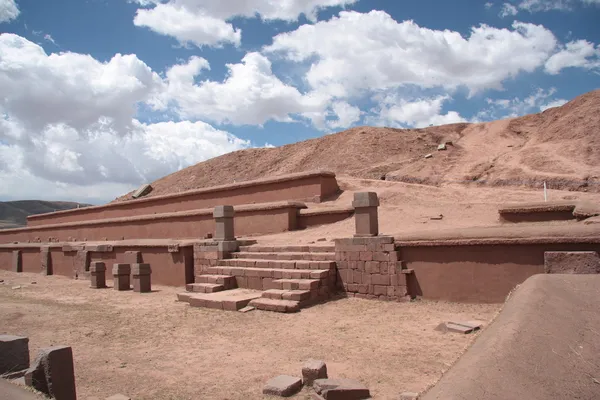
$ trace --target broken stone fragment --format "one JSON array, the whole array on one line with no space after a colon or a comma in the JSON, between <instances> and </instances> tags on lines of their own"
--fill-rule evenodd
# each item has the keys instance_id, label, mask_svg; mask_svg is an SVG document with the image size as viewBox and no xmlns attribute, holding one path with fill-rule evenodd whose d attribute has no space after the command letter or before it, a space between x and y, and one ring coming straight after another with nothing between
<instances>
[{"instance_id":1,"label":"broken stone fragment","mask_svg":"<svg viewBox=\"0 0 600 400\"><path fill-rule=\"evenodd\" d=\"M360 382L350 379L318 379L313 382L313 387L317 393L327 400L357 400L368 399L370 396L370 392L368 388Z\"/></svg>"},{"instance_id":2,"label":"broken stone fragment","mask_svg":"<svg viewBox=\"0 0 600 400\"><path fill-rule=\"evenodd\" d=\"M263 389L263 394L279 396L283 397L287 397L291 396L299 391L302 387L302 379L286 375L280 375L269 380L266 384Z\"/></svg>"},{"instance_id":3,"label":"broken stone fragment","mask_svg":"<svg viewBox=\"0 0 600 400\"><path fill-rule=\"evenodd\" d=\"M25 374L25 383L39 391L48 395L53 398L63 400L76 400L76 392L72 348L65 346L56 346L40 350L34 362Z\"/></svg>"},{"instance_id":4,"label":"broken stone fragment","mask_svg":"<svg viewBox=\"0 0 600 400\"><path fill-rule=\"evenodd\" d=\"M326 364L323 361L310 359L303 366L302 370L303 380L303 384L306 386L312 386L313 382L317 379L324 379L328 377Z\"/></svg>"},{"instance_id":5,"label":"broken stone fragment","mask_svg":"<svg viewBox=\"0 0 600 400\"><path fill-rule=\"evenodd\" d=\"M29 368L29 350L28 346L29 340L27 337L23 337L10 335L0 335L0 375L1 375Z\"/></svg>"}]
</instances>

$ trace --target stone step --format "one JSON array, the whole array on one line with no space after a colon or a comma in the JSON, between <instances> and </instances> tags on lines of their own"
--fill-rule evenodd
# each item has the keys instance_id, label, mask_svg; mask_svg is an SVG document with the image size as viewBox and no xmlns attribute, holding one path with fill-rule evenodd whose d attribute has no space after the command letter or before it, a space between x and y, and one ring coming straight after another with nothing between
<instances>
[{"instance_id":1,"label":"stone step","mask_svg":"<svg viewBox=\"0 0 600 400\"><path fill-rule=\"evenodd\" d=\"M335 245L302 245L282 246L254 245L251 246L240 246L240 252L261 252L272 253L295 252L324 253L327 252L335 252Z\"/></svg>"},{"instance_id":2,"label":"stone step","mask_svg":"<svg viewBox=\"0 0 600 400\"><path fill-rule=\"evenodd\" d=\"M192 283L186 285L186 291L190 292L199 293L211 293L220 292L226 289L222 284L204 283Z\"/></svg>"},{"instance_id":3,"label":"stone step","mask_svg":"<svg viewBox=\"0 0 600 400\"><path fill-rule=\"evenodd\" d=\"M335 261L335 253L331 252L283 252L277 253L273 252L240 252L236 253L233 253L233 257L239 259L248 259L271 260L298 260L321 261Z\"/></svg>"},{"instance_id":4,"label":"stone step","mask_svg":"<svg viewBox=\"0 0 600 400\"><path fill-rule=\"evenodd\" d=\"M316 279L274 279L272 283L273 288L277 289L286 290L318 290L320 281Z\"/></svg>"},{"instance_id":5,"label":"stone step","mask_svg":"<svg viewBox=\"0 0 600 400\"><path fill-rule=\"evenodd\" d=\"M251 300L260 298L263 292L246 289L234 289L220 292L207 294L201 293L189 293L191 292L178 293L177 296L179 301L188 302L193 307L202 307L230 311L236 311L247 306Z\"/></svg>"},{"instance_id":6,"label":"stone step","mask_svg":"<svg viewBox=\"0 0 600 400\"><path fill-rule=\"evenodd\" d=\"M320 270L331 269L335 269L336 265L335 261L322 261L300 260L278 260L256 259L249 259L236 258L232 259L218 260L218 266L253 268L291 269Z\"/></svg>"},{"instance_id":7,"label":"stone step","mask_svg":"<svg viewBox=\"0 0 600 400\"><path fill-rule=\"evenodd\" d=\"M195 277L195 283L209 283L223 285L226 290L236 288L236 280L234 276L228 275L209 274L200 275Z\"/></svg>"},{"instance_id":8,"label":"stone step","mask_svg":"<svg viewBox=\"0 0 600 400\"><path fill-rule=\"evenodd\" d=\"M296 312L300 310L300 305L298 301L286 300L281 300L261 297L253 300L249 302L249 305L261 310L287 313Z\"/></svg>"},{"instance_id":9,"label":"stone step","mask_svg":"<svg viewBox=\"0 0 600 400\"><path fill-rule=\"evenodd\" d=\"M310 299L318 296L318 291L302 290L290 290L274 289L265 290L262 294L262 298L267 298L279 300L289 300L301 302L310 300Z\"/></svg>"},{"instance_id":10,"label":"stone step","mask_svg":"<svg viewBox=\"0 0 600 400\"><path fill-rule=\"evenodd\" d=\"M215 267L208 267L205 271L211 274L216 274L227 275L237 277L255 277L279 279L326 279L330 276L334 276L334 272L328 269L319 270L301 269L260 268L252 267L237 267L217 266Z\"/></svg>"}]
</instances>

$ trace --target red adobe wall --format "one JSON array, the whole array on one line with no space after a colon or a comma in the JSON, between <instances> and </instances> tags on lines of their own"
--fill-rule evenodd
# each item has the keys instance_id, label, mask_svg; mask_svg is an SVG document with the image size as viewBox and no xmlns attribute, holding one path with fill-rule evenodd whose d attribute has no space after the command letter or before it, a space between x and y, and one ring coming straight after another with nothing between
<instances>
[{"instance_id":1,"label":"red adobe wall","mask_svg":"<svg viewBox=\"0 0 600 400\"><path fill-rule=\"evenodd\" d=\"M250 181L201 189L168 195L151 197L103 205L30 216L28 218L28 226L33 226L114 218L119 218L162 213L170 213L209 208L213 208L218 205L236 205L294 200L319 202L323 199L334 195L340 191L334 173L330 172L319 171L281 176L273 178Z\"/></svg>"},{"instance_id":2,"label":"red adobe wall","mask_svg":"<svg viewBox=\"0 0 600 400\"><path fill-rule=\"evenodd\" d=\"M54 241L89 240L147 239L166 239L203 238L206 234L214 232L215 224L213 217L213 208L172 213L156 214L124 218L117 218L40 226L5 230L0 230L0 243L5 243L35 241L37 237L43 242L50 242L52 237ZM298 210L306 207L304 203L292 202L273 203L241 206L236 206L234 221L236 235L240 236L252 234L261 234L282 232L297 229L297 216Z\"/></svg>"},{"instance_id":3,"label":"red adobe wall","mask_svg":"<svg viewBox=\"0 0 600 400\"><path fill-rule=\"evenodd\" d=\"M105 261L107 269L106 277L108 281L112 280L111 270L114 263L125 263L125 251L140 251L142 256L142 262L151 264L152 271L151 280L155 284L174 286L182 286L193 281L193 244L174 245L138 244L129 243L123 246L113 244L107 245L108 251L90 251L90 261ZM74 278L76 271L80 279L88 279L83 262L77 258L78 249L84 249L85 245L62 246L61 244L53 244L50 248L51 269L53 275L59 275ZM13 245L0 247L0 269L12 271L12 256L13 250L22 250L23 272L42 272L41 266L40 247L32 244ZM95 245L86 246L93 249ZM43 247L49 247L46 243Z\"/></svg>"},{"instance_id":4,"label":"red adobe wall","mask_svg":"<svg viewBox=\"0 0 600 400\"><path fill-rule=\"evenodd\" d=\"M417 240L418 234L412 234L410 238L396 238L396 248L405 268L414 270L413 274L407 276L408 292L412 295L422 296L429 299L462 302L493 303L504 302L509 292L532 275L544 273L544 251L600 251L600 229L583 225L562 226L479 229L430 233L424 234Z\"/></svg>"}]
</instances>

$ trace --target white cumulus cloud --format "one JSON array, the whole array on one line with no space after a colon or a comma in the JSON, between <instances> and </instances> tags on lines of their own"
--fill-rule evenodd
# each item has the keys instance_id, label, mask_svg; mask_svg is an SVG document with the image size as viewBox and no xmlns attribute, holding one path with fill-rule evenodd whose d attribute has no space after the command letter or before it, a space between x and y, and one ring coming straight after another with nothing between
<instances>
[{"instance_id":1,"label":"white cumulus cloud","mask_svg":"<svg viewBox=\"0 0 600 400\"><path fill-rule=\"evenodd\" d=\"M164 2L153 0L136 0L139 4L146 7L154 5L150 8L143 8L138 10L133 22L137 26L144 26L160 34L174 37L183 44L193 44L200 47L204 45L211 46L217 46L227 43L239 45L241 40L241 30L235 28L229 20L236 17L252 18L259 17L265 20L273 20L296 21L300 15L304 15L310 20L315 21L319 10L330 7L343 6L352 4L359 0L231 0L224 1L206 0L171 0Z\"/></svg>"},{"instance_id":2,"label":"white cumulus cloud","mask_svg":"<svg viewBox=\"0 0 600 400\"><path fill-rule=\"evenodd\" d=\"M408 100L400 97L395 94L390 94L381 99L378 106L373 110L377 115L370 120L377 125L382 125L394 127L411 127L420 128L435 125L433 126L462 122L467 121L455 111L449 111L445 114L442 114L442 110L443 104L447 101L452 99L448 96L442 96L428 97Z\"/></svg>"},{"instance_id":3,"label":"white cumulus cloud","mask_svg":"<svg viewBox=\"0 0 600 400\"><path fill-rule=\"evenodd\" d=\"M383 11L372 11L366 14L355 12L340 12L339 16L313 25L303 25L294 31L277 35L270 46L265 48L266 52L280 54L288 60L297 63L311 63L305 79L313 89L338 97L354 96L364 90L387 89L408 85L415 85L426 88L441 87L451 90L464 85L473 93L487 89L500 89L504 80L525 72L532 72L543 64L553 51L557 43L554 34L543 26L519 22L514 22L511 29L499 29L484 25L472 28L470 35L466 38L457 32L448 30L440 31L422 27L411 21L397 22Z\"/></svg>"},{"instance_id":4,"label":"white cumulus cloud","mask_svg":"<svg viewBox=\"0 0 600 400\"><path fill-rule=\"evenodd\" d=\"M8 22L17 18L20 13L20 11L15 1L16 0L0 0L0 23Z\"/></svg>"},{"instance_id":5,"label":"white cumulus cloud","mask_svg":"<svg viewBox=\"0 0 600 400\"><path fill-rule=\"evenodd\" d=\"M567 43L559 52L552 55L545 63L545 70L550 74L556 75L563 69L571 67L576 67L590 69L600 68L600 46L594 46L594 44L585 40L578 40Z\"/></svg>"},{"instance_id":6,"label":"white cumulus cloud","mask_svg":"<svg viewBox=\"0 0 600 400\"><path fill-rule=\"evenodd\" d=\"M239 64L226 64L230 74L221 82L204 80L196 85L195 77L201 74L203 69L209 69L209 64L205 59L197 57L190 58L187 63L174 66L167 71L168 90L164 93L168 101L175 102L181 118L201 118L220 123L260 125L269 120L284 121L293 121L290 115L322 110L326 105L326 99L303 94L296 88L286 84L273 74L270 61L262 54L254 52L246 54Z\"/></svg>"},{"instance_id":7,"label":"white cumulus cloud","mask_svg":"<svg viewBox=\"0 0 600 400\"><path fill-rule=\"evenodd\" d=\"M99 62L90 56L74 53L46 54L41 47L17 35L3 33L0 37L0 175L0 198L35 197L87 200L107 200L144 182L153 180L187 166L227 152L250 147L249 142L201 121L142 123L137 120L138 106L148 107L168 88L160 77L134 55L116 55L107 62Z\"/></svg>"}]
</instances>

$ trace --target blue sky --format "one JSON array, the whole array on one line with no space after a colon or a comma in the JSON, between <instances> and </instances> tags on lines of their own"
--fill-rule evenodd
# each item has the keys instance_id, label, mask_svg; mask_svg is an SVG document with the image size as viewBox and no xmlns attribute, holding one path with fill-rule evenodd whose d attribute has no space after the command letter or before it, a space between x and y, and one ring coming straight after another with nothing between
<instances>
[{"instance_id":1,"label":"blue sky","mask_svg":"<svg viewBox=\"0 0 600 400\"><path fill-rule=\"evenodd\" d=\"M478 122L538 112L600 87L600 0L419 1L349 0L228 0L0 0L0 193L0 199L39 198L105 202L137 186L193 164L224 153L254 146L282 145L362 125L417 127L463 121Z\"/></svg>"}]
</instances>

